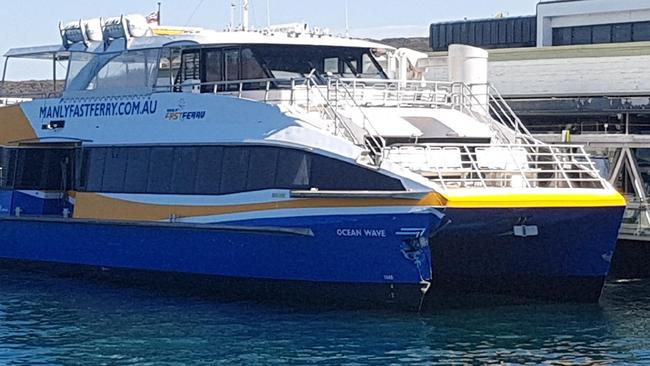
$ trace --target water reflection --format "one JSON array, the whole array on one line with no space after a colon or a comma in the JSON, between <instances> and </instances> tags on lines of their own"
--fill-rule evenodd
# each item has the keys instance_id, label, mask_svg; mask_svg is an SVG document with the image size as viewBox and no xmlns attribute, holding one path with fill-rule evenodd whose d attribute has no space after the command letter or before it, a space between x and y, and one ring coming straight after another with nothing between
<instances>
[{"instance_id":1,"label":"water reflection","mask_svg":"<svg viewBox=\"0 0 650 366\"><path fill-rule=\"evenodd\" d=\"M221 303L199 299L158 295L145 291L19 272L0 272L0 364L145 364L160 365L257 363L262 364L386 364L397 363L420 364L496 364L501 362L517 364L609 364L650 362L650 281L608 284L601 305L510 306L481 309L441 310L425 315L335 311L310 311L244 303Z\"/></svg>"}]
</instances>

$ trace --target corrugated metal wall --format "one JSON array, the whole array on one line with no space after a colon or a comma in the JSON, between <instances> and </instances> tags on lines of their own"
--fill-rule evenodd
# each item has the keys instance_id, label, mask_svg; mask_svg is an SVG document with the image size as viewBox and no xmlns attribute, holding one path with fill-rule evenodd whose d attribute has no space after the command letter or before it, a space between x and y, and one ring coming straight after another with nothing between
<instances>
[{"instance_id":1,"label":"corrugated metal wall","mask_svg":"<svg viewBox=\"0 0 650 366\"><path fill-rule=\"evenodd\" d=\"M472 21L466 21L432 24L430 28L430 46L435 51L445 51L450 44L465 44L485 48L535 47L536 43L537 21L535 16L530 16L526 17L517 17L498 19L492 19Z\"/></svg>"}]
</instances>

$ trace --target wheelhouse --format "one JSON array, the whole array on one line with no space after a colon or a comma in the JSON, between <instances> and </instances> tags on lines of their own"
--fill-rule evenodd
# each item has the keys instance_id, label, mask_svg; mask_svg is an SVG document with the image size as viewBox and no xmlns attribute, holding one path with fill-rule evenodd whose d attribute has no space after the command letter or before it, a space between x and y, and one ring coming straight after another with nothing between
<instances>
[{"instance_id":1,"label":"wheelhouse","mask_svg":"<svg viewBox=\"0 0 650 366\"><path fill-rule=\"evenodd\" d=\"M193 91L202 93L223 92L241 89L256 90L286 86L292 80L312 78L318 83L324 83L327 78L388 79L379 59L386 55L386 49L372 47L371 43L360 45L324 45L264 43L264 36L250 43L205 44L190 40L172 40L168 42L158 39L156 47L146 42L136 43L131 47L110 47L106 49L100 44L91 44L86 47L43 47L13 50L7 53L3 81L6 79L9 60L18 59L52 60L56 78L56 69L66 64L65 92L75 94L90 91L101 94L125 91L140 93ZM266 81L274 81L267 86ZM55 88L52 92L62 92Z\"/></svg>"}]
</instances>

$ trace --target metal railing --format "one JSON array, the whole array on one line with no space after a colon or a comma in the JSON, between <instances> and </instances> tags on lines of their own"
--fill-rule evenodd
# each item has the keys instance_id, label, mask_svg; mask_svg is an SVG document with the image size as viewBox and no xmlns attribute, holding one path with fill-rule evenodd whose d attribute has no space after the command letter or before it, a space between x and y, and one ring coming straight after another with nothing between
<instances>
[{"instance_id":1,"label":"metal railing","mask_svg":"<svg viewBox=\"0 0 650 366\"><path fill-rule=\"evenodd\" d=\"M619 234L619 238L642 238L645 240L650 240L650 202L644 201L636 197L628 199Z\"/></svg>"},{"instance_id":2,"label":"metal railing","mask_svg":"<svg viewBox=\"0 0 650 366\"><path fill-rule=\"evenodd\" d=\"M453 83L449 82L419 81L411 81L376 79L340 78L327 79L328 95L338 103L352 103L364 107L409 107L448 108L452 106Z\"/></svg>"},{"instance_id":3,"label":"metal railing","mask_svg":"<svg viewBox=\"0 0 650 366\"><path fill-rule=\"evenodd\" d=\"M365 107L414 107L455 109L487 124L499 139L504 142L515 143L522 140L531 143L540 143L531 134L497 90L488 84L475 85L453 82L425 81L409 81L374 79L329 79L328 84L328 94L337 106L345 103ZM484 102L474 92L472 88L485 89Z\"/></svg>"},{"instance_id":4,"label":"metal railing","mask_svg":"<svg viewBox=\"0 0 650 366\"><path fill-rule=\"evenodd\" d=\"M529 188L602 188L607 186L606 181L600 176L596 167L582 146L574 145L494 144L406 144L387 147L384 152L384 159L409 169L438 183L444 188L476 187Z\"/></svg>"}]
</instances>

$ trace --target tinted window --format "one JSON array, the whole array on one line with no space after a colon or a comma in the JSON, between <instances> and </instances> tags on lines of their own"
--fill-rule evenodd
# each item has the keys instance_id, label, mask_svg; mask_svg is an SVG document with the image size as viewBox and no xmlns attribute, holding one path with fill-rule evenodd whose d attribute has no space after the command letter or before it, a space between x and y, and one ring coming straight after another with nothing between
<instances>
[{"instance_id":1,"label":"tinted window","mask_svg":"<svg viewBox=\"0 0 650 366\"><path fill-rule=\"evenodd\" d=\"M241 57L242 79L261 79L266 77L265 73L262 68L258 61L255 57L252 50L249 48L244 48L241 53Z\"/></svg>"},{"instance_id":2,"label":"tinted window","mask_svg":"<svg viewBox=\"0 0 650 366\"><path fill-rule=\"evenodd\" d=\"M307 153L297 150L281 149L279 153L276 178L276 186L280 188L300 187L305 188L309 188L310 179L309 175L311 167L311 161L310 157Z\"/></svg>"},{"instance_id":3,"label":"tinted window","mask_svg":"<svg viewBox=\"0 0 650 366\"><path fill-rule=\"evenodd\" d=\"M80 177L85 180L78 185L78 190L123 193L180 194L222 194L269 189L303 189L318 188L322 190L403 190L399 180L385 176L375 171L349 163L299 150L266 146L207 146L199 147L184 146L172 147L89 148L84 151L84 161Z\"/></svg>"},{"instance_id":4,"label":"tinted window","mask_svg":"<svg viewBox=\"0 0 650 366\"><path fill-rule=\"evenodd\" d=\"M174 149L173 171L172 186L171 191L175 193L184 194L189 194L194 193L194 189L197 169L197 148L193 147L179 147Z\"/></svg>"},{"instance_id":5,"label":"tinted window","mask_svg":"<svg viewBox=\"0 0 650 366\"><path fill-rule=\"evenodd\" d=\"M105 158L104 173L102 184L102 191L107 192L120 192L124 191L124 184L128 150L125 148L112 148L107 153Z\"/></svg>"},{"instance_id":6,"label":"tinted window","mask_svg":"<svg viewBox=\"0 0 650 366\"><path fill-rule=\"evenodd\" d=\"M275 178L278 160L278 149L276 148L258 147L251 150L250 157L249 170L246 187L247 190L254 190L265 189L269 187L274 187Z\"/></svg>"},{"instance_id":7,"label":"tinted window","mask_svg":"<svg viewBox=\"0 0 650 366\"><path fill-rule=\"evenodd\" d=\"M228 50L224 51L225 59L225 80L240 80L239 71L239 50L235 49L236 50Z\"/></svg>"},{"instance_id":8,"label":"tinted window","mask_svg":"<svg viewBox=\"0 0 650 366\"><path fill-rule=\"evenodd\" d=\"M577 45L580 44L589 44L592 42L591 33L591 27L589 26L586 26L582 27L573 27L572 43Z\"/></svg>"},{"instance_id":9,"label":"tinted window","mask_svg":"<svg viewBox=\"0 0 650 366\"><path fill-rule=\"evenodd\" d=\"M572 41L571 36L572 38L572 29L570 28L555 28L557 29L553 29L553 45L557 46L566 45L570 45Z\"/></svg>"},{"instance_id":10,"label":"tinted window","mask_svg":"<svg viewBox=\"0 0 650 366\"><path fill-rule=\"evenodd\" d=\"M16 158L17 154L15 149L2 149L0 164L0 187L7 188L11 189L13 186L15 170Z\"/></svg>"},{"instance_id":11,"label":"tinted window","mask_svg":"<svg viewBox=\"0 0 650 366\"><path fill-rule=\"evenodd\" d=\"M1 159L0 182L4 188L13 189L38 190L67 190L72 187L72 183L75 149L34 148L3 149Z\"/></svg>"},{"instance_id":12,"label":"tinted window","mask_svg":"<svg viewBox=\"0 0 650 366\"><path fill-rule=\"evenodd\" d=\"M219 194L220 188L223 148L221 147L199 147L198 150L197 175L195 182L195 192L202 194Z\"/></svg>"},{"instance_id":13,"label":"tinted window","mask_svg":"<svg viewBox=\"0 0 650 366\"><path fill-rule=\"evenodd\" d=\"M614 24L612 30L612 38L614 42L628 42L632 41L632 24Z\"/></svg>"},{"instance_id":14,"label":"tinted window","mask_svg":"<svg viewBox=\"0 0 650 366\"><path fill-rule=\"evenodd\" d=\"M31 150L22 149L18 150L15 177L15 188L20 189L29 189L30 187L34 187L38 185L42 178L43 162L45 158L45 150L37 149Z\"/></svg>"},{"instance_id":15,"label":"tinted window","mask_svg":"<svg viewBox=\"0 0 650 366\"><path fill-rule=\"evenodd\" d=\"M633 26L633 41L650 41L650 22L644 22L640 23L635 23Z\"/></svg>"},{"instance_id":16,"label":"tinted window","mask_svg":"<svg viewBox=\"0 0 650 366\"><path fill-rule=\"evenodd\" d=\"M610 43L611 41L612 29L612 25L600 25L598 26L593 26L592 31L592 43Z\"/></svg>"},{"instance_id":17,"label":"tinted window","mask_svg":"<svg viewBox=\"0 0 650 366\"><path fill-rule=\"evenodd\" d=\"M249 149L242 147L224 147L221 183L220 189L221 193L232 193L246 190L246 186L249 158Z\"/></svg>"},{"instance_id":18,"label":"tinted window","mask_svg":"<svg viewBox=\"0 0 650 366\"><path fill-rule=\"evenodd\" d=\"M84 151L84 167L87 173L85 175L87 180L85 186L86 190L91 191L103 191L102 187L102 183L104 172L104 167L106 158L106 154L111 150L107 148L96 148Z\"/></svg>"},{"instance_id":19,"label":"tinted window","mask_svg":"<svg viewBox=\"0 0 650 366\"><path fill-rule=\"evenodd\" d=\"M205 81L206 83L223 81L223 53L219 50L204 50L205 68ZM215 88L215 85L202 85L202 91L207 92L214 92Z\"/></svg>"},{"instance_id":20,"label":"tinted window","mask_svg":"<svg viewBox=\"0 0 650 366\"><path fill-rule=\"evenodd\" d=\"M170 147L157 147L151 148L147 190L150 193L172 193L172 177L173 157L174 149Z\"/></svg>"},{"instance_id":21,"label":"tinted window","mask_svg":"<svg viewBox=\"0 0 650 366\"><path fill-rule=\"evenodd\" d=\"M204 80L208 82L215 81L222 81L223 79L222 68L223 70L223 64L222 60L223 56L221 50L205 50L205 56L206 80Z\"/></svg>"},{"instance_id":22,"label":"tinted window","mask_svg":"<svg viewBox=\"0 0 650 366\"><path fill-rule=\"evenodd\" d=\"M317 188L321 190L401 190L403 188L399 180L388 177L369 169L326 157L320 156L314 156L312 165L311 182L311 187Z\"/></svg>"},{"instance_id":23,"label":"tinted window","mask_svg":"<svg viewBox=\"0 0 650 366\"><path fill-rule=\"evenodd\" d=\"M147 180L150 155L150 148L128 148L128 152L124 187L124 191L129 192L146 192L147 188Z\"/></svg>"}]
</instances>

